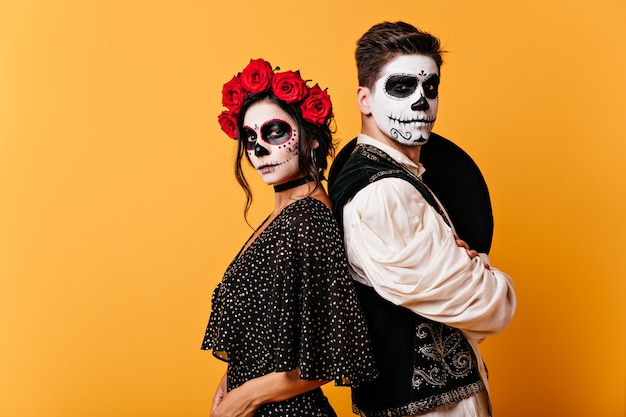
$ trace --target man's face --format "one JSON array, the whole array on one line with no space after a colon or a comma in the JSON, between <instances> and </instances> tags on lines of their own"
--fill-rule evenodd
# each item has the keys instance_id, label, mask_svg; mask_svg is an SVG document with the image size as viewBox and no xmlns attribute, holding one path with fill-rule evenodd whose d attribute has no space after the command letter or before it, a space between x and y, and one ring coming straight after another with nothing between
<instances>
[{"instance_id":1,"label":"man's face","mask_svg":"<svg viewBox=\"0 0 626 417\"><path fill-rule=\"evenodd\" d=\"M382 69L380 78L376 80L371 92L369 104L374 120L379 129L390 138L405 146L416 146L424 144L428 140L437 116L438 101L439 72L435 62L432 58L424 55L400 55L392 60Z\"/></svg>"}]
</instances>

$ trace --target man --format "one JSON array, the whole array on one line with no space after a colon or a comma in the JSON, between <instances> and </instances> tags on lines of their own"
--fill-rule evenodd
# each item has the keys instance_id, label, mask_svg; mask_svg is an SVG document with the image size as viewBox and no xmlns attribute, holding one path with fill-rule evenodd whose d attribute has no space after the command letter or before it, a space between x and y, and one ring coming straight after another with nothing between
<instances>
[{"instance_id":1,"label":"man","mask_svg":"<svg viewBox=\"0 0 626 417\"><path fill-rule=\"evenodd\" d=\"M330 193L339 223L343 227L347 256L369 327L380 376L376 381L353 387L353 405L356 412L367 417L409 416L426 414L434 416L490 416L487 375L477 344L486 337L502 331L511 320L516 306L512 280L504 273L490 266L487 257L472 250L457 235L450 217L438 199L421 179L424 169L420 162L420 150L429 140L438 111L438 91L442 58L438 39L403 22L374 25L357 43L356 56L359 80L357 102L362 114L362 128L353 152L330 185Z\"/></svg>"}]
</instances>

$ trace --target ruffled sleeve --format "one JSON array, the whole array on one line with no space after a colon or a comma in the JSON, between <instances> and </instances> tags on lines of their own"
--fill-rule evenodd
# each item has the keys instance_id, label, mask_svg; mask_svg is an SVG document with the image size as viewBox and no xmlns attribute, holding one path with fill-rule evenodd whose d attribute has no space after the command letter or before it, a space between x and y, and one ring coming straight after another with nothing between
<instances>
[{"instance_id":1,"label":"ruffled sleeve","mask_svg":"<svg viewBox=\"0 0 626 417\"><path fill-rule=\"evenodd\" d=\"M323 203L314 199L306 199L284 218L284 256L275 260L281 264L275 282L276 287L274 292L280 299L275 332L275 356L277 363L277 371L287 371L299 366L302 379L317 380L334 380L337 385L357 385L361 382L372 379L377 376L365 321L354 288L344 253L342 240L331 212Z\"/></svg>"}]
</instances>

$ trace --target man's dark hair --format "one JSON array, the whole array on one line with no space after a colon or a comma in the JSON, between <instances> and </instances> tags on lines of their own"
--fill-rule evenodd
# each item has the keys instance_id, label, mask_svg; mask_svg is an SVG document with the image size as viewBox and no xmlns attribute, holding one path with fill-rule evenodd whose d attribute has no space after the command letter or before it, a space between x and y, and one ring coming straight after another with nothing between
<instances>
[{"instance_id":1,"label":"man's dark hair","mask_svg":"<svg viewBox=\"0 0 626 417\"><path fill-rule=\"evenodd\" d=\"M440 40L429 33L421 31L410 24L400 21L395 23L389 22L384 22L373 26L357 41L356 58L359 85L370 88L378 78L383 67L396 56L401 55L419 54L432 57L439 70L443 62L442 57L443 52L440 48Z\"/></svg>"}]
</instances>

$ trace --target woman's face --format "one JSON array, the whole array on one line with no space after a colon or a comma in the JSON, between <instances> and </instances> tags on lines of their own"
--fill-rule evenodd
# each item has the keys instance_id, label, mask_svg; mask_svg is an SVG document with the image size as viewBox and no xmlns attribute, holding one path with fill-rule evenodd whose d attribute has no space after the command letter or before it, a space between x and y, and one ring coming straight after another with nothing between
<instances>
[{"instance_id":1,"label":"woman's face","mask_svg":"<svg viewBox=\"0 0 626 417\"><path fill-rule=\"evenodd\" d=\"M250 106L245 114L243 122L244 127L242 138L246 147L247 155L252 165L267 185L275 185L284 183L302 176L298 160L299 146L299 132L295 121L278 105L268 100L263 100Z\"/></svg>"}]
</instances>

